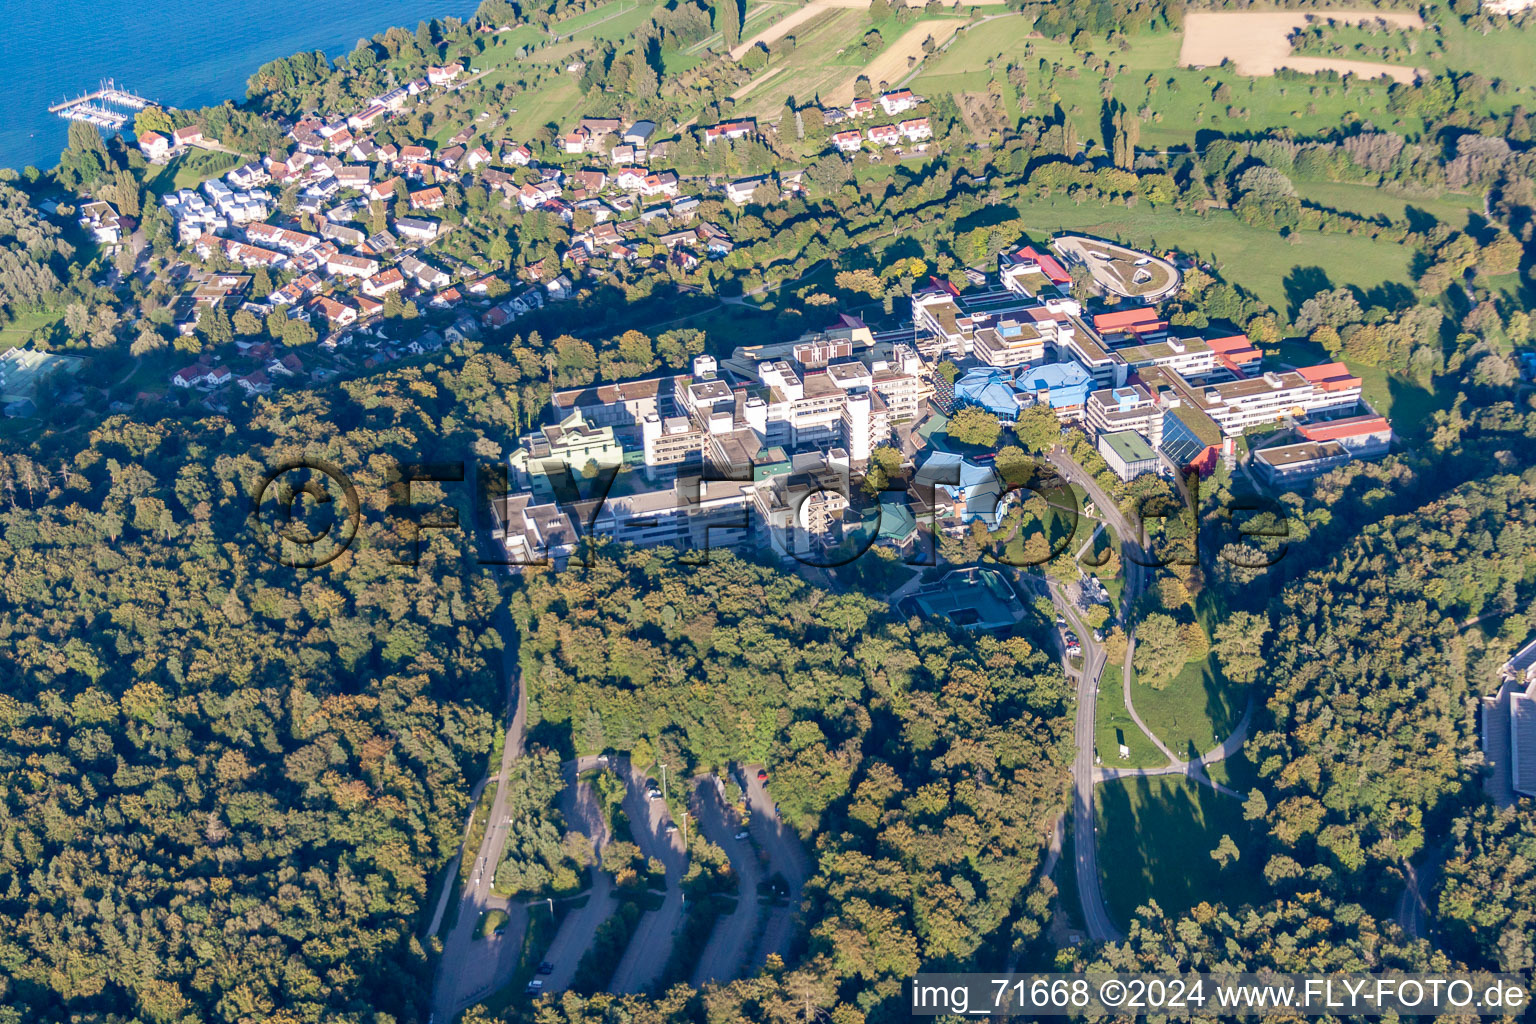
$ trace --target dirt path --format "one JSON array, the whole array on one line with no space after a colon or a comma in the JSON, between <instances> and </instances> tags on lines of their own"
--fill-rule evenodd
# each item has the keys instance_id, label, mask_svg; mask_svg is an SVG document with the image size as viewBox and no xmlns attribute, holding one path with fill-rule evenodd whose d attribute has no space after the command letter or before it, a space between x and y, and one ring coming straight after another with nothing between
<instances>
[{"instance_id":1,"label":"dirt path","mask_svg":"<svg viewBox=\"0 0 1536 1024\"><path fill-rule=\"evenodd\" d=\"M1184 34L1179 61L1182 66L1216 66L1231 57L1241 75L1269 76L1282 66L1306 73L1331 70L1370 78L1386 73L1399 81L1410 83L1423 73L1420 69L1356 60L1292 56L1290 34L1309 24L1307 11L1250 11L1232 12L1192 11L1185 15ZM1381 18L1399 29L1423 29L1424 22L1417 14L1382 10L1324 10L1314 15L1343 25Z\"/></svg>"}]
</instances>

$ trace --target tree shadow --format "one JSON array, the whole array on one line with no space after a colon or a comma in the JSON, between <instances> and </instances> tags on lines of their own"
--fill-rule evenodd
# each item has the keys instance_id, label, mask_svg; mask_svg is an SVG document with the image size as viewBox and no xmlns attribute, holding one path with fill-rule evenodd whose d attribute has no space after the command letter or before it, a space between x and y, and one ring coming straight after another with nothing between
<instances>
[{"instance_id":1,"label":"tree shadow","mask_svg":"<svg viewBox=\"0 0 1536 1024\"><path fill-rule=\"evenodd\" d=\"M1332 290L1333 284L1323 268L1316 266L1303 267L1297 266L1283 279L1283 286L1287 296L1288 317L1294 320L1304 302L1321 293Z\"/></svg>"},{"instance_id":2,"label":"tree shadow","mask_svg":"<svg viewBox=\"0 0 1536 1024\"><path fill-rule=\"evenodd\" d=\"M1200 902L1225 902L1231 905L1253 902L1262 895L1262 852L1259 838L1242 816L1241 804L1206 785L1177 776L1117 780L1097 786L1096 799L1100 804L1098 861L1106 906L1116 923L1125 926L1138 907L1154 900L1169 917L1185 914ZM1237 859L1223 866L1210 856L1224 835L1230 835L1238 850Z\"/></svg>"}]
</instances>

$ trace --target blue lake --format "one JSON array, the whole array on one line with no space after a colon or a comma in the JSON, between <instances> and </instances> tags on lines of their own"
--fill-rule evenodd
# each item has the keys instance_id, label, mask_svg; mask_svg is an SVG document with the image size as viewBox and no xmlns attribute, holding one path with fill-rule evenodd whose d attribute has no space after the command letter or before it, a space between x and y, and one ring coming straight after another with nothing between
<instances>
[{"instance_id":1,"label":"blue lake","mask_svg":"<svg viewBox=\"0 0 1536 1024\"><path fill-rule=\"evenodd\" d=\"M94 90L107 77L147 98L170 106L195 107L244 98L247 78L264 62L300 51L322 50L333 57L350 51L359 38L369 37L397 24L413 29L421 19L473 15L478 0L262 0L238 3L221 0L91 0L78 2L3 0L5 28L0 45L7 73L0 81L0 167L53 166L66 141L68 121L46 111L51 104Z\"/></svg>"}]
</instances>

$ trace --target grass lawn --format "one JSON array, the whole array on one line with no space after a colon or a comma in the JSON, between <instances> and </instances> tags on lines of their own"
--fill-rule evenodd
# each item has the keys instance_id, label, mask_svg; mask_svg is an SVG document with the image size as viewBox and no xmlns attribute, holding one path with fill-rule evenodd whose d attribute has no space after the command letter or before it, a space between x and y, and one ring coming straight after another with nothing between
<instances>
[{"instance_id":1,"label":"grass lawn","mask_svg":"<svg viewBox=\"0 0 1536 1024\"><path fill-rule=\"evenodd\" d=\"M1216 665L1213 655L1202 661L1191 661L1164 689L1158 690L1133 680L1132 700L1140 717L1169 748L1186 759L1192 759L1212 749L1228 736L1243 714L1248 696L1246 689L1226 680Z\"/></svg>"},{"instance_id":2,"label":"grass lawn","mask_svg":"<svg viewBox=\"0 0 1536 1024\"><path fill-rule=\"evenodd\" d=\"M557 79L545 81L537 90L517 94L512 100L517 112L508 113L504 128L508 137L524 139L546 124L553 123L564 127L571 119L571 112L580 107L580 91L577 76L563 75Z\"/></svg>"},{"instance_id":3,"label":"grass lawn","mask_svg":"<svg viewBox=\"0 0 1536 1024\"><path fill-rule=\"evenodd\" d=\"M1503 96L1489 95L1490 105L1510 106L1520 103L1530 109L1532 105L1531 97L1536 94L1536 62L1531 59L1536 50L1536 30L1530 27L1520 28L1504 25L1486 34L1463 25L1453 17L1447 17L1440 29L1443 58L1426 62L1432 71L1444 67L1458 70L1475 71L1490 78L1497 77L1513 87Z\"/></svg>"},{"instance_id":4,"label":"grass lawn","mask_svg":"<svg viewBox=\"0 0 1536 1024\"><path fill-rule=\"evenodd\" d=\"M195 188L205 181L223 174L239 165L241 159L234 154L198 149L187 149L163 165L158 165L153 173L146 176L145 185L152 191L161 195L184 188Z\"/></svg>"},{"instance_id":5,"label":"grass lawn","mask_svg":"<svg viewBox=\"0 0 1536 1024\"><path fill-rule=\"evenodd\" d=\"M62 313L35 312L19 314L12 323L0 328L0 350L15 347L24 343L33 331L50 328L62 319Z\"/></svg>"},{"instance_id":6,"label":"grass lawn","mask_svg":"<svg viewBox=\"0 0 1536 1024\"><path fill-rule=\"evenodd\" d=\"M866 10L836 9L817 16L793 29L796 47L782 58L770 62L767 70L783 69L741 100L735 111L738 115L772 119L777 118L784 107L786 96L794 94L800 102L808 102L818 95L829 94L839 85L853 77L857 69L840 61L841 52L854 44L873 26Z\"/></svg>"},{"instance_id":7,"label":"grass lawn","mask_svg":"<svg viewBox=\"0 0 1536 1024\"><path fill-rule=\"evenodd\" d=\"M1182 35L1174 31L1146 31L1130 36L1123 48L1095 39L1088 44L1091 57L1109 61L1114 97L1134 111L1150 106L1151 118L1142 126L1141 144L1145 149L1192 144L1202 128L1243 135L1268 125L1287 126L1302 134L1314 134L1366 119L1385 129L1416 130L1422 125L1403 123L1387 111L1388 90L1377 83L1354 83L1347 89L1341 84L1287 82L1272 78L1247 78L1222 68L1188 69L1177 67ZM992 20L966 31L918 77L913 86L926 93L986 90L989 61L1000 69L1012 63L1025 67L1027 104L1022 109L1010 102L1010 114L1051 114L1058 104L1073 122L1083 140L1103 143L1103 101L1098 91L1103 74L1087 66L1068 44L1028 36L1033 26L1028 18ZM1230 94L1217 99L1214 94L1223 83Z\"/></svg>"},{"instance_id":8,"label":"grass lawn","mask_svg":"<svg viewBox=\"0 0 1536 1024\"><path fill-rule=\"evenodd\" d=\"M1348 183L1297 181L1297 190L1303 201L1316 205L1369 217L1383 216L1399 221L1411 218L1410 211L1428 214L1458 229L1466 227L1470 213L1481 211L1481 199L1468 194L1451 192L1439 197L1412 197L1395 194L1372 185Z\"/></svg>"},{"instance_id":9,"label":"grass lawn","mask_svg":"<svg viewBox=\"0 0 1536 1024\"><path fill-rule=\"evenodd\" d=\"M1353 285L1368 291L1390 282L1408 283L1409 250L1405 247L1342 234L1298 233L1288 240L1272 231L1244 224L1228 211L1211 211L1207 216L1139 205L1133 208L1075 204L1071 199L1060 195L1021 206L1020 211L1036 237L1043 238L1060 231L1086 232L1141 248L1172 248L1213 261L1225 279L1250 290L1276 308L1291 313L1316 292L1319 279L1326 278L1328 286Z\"/></svg>"},{"instance_id":10,"label":"grass lawn","mask_svg":"<svg viewBox=\"0 0 1536 1024\"><path fill-rule=\"evenodd\" d=\"M1105 899L1111 916L1124 927L1140 905L1153 900L1170 916L1182 914L1200 902L1226 902L1231 905L1257 901L1263 897L1262 858L1259 839L1242 816L1241 803L1182 776L1159 776L1106 782L1097 787L1095 804L1098 829L1098 861ZM1211 856L1224 834L1230 836L1240 852L1238 859L1221 868Z\"/></svg>"},{"instance_id":11,"label":"grass lawn","mask_svg":"<svg viewBox=\"0 0 1536 1024\"><path fill-rule=\"evenodd\" d=\"M1117 664L1106 666L1100 683L1095 710L1095 742L1098 755L1105 767L1156 767L1166 764L1167 760L1131 718L1124 705L1122 667ZM1118 746L1123 743L1129 750L1129 757L1123 760L1119 757Z\"/></svg>"},{"instance_id":12,"label":"grass lawn","mask_svg":"<svg viewBox=\"0 0 1536 1024\"><path fill-rule=\"evenodd\" d=\"M505 928L509 920L507 912L497 909L482 913L476 929L477 938L487 938Z\"/></svg>"}]
</instances>

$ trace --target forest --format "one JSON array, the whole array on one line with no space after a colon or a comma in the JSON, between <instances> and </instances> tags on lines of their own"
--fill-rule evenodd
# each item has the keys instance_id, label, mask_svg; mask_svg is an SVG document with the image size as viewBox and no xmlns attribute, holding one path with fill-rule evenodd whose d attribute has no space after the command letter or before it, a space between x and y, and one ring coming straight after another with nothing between
<instances>
[{"instance_id":1,"label":"forest","mask_svg":"<svg viewBox=\"0 0 1536 1024\"><path fill-rule=\"evenodd\" d=\"M503 598L447 537L424 543L420 573L405 573L366 538L324 568L303 573L272 562L254 542L247 521L252 489L264 466L302 450L334 460L382 493L381 452L407 454L436 430L417 410L356 406L339 393L288 397L249 421L139 422L116 416L37 461L9 452L0 463L0 627L7 653L0 668L0 1021L413 1021L431 986L434 961L413 931L436 872L458 845L472 780L481 774L494 718L503 705L500 637L483 626Z\"/></svg>"}]
</instances>

